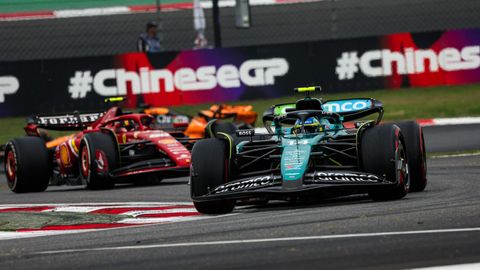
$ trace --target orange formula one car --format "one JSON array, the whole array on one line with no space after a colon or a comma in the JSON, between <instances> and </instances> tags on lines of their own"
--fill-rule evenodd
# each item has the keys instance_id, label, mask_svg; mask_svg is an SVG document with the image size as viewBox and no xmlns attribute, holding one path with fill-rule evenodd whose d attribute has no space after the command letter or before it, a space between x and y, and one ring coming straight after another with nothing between
<instances>
[{"instance_id":1,"label":"orange formula one car","mask_svg":"<svg viewBox=\"0 0 480 270\"><path fill-rule=\"evenodd\" d=\"M157 127L161 129L175 128L177 129L182 127L184 128L183 133L190 138L201 138L205 137L205 130L209 122L215 119L225 120L216 125L217 129L229 133L233 133L238 129L250 129L254 127L258 114L254 111L252 105L232 105L220 104L218 105L212 105L209 109L200 111L197 116L191 117L180 114L170 109L162 107L157 107L144 109L142 112L151 115L155 118Z\"/></svg>"}]
</instances>

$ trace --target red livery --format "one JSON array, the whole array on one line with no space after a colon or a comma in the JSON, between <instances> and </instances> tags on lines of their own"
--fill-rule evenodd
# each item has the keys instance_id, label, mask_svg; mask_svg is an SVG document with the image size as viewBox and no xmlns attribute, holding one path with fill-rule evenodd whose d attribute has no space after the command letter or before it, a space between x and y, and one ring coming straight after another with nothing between
<instances>
[{"instance_id":1,"label":"red livery","mask_svg":"<svg viewBox=\"0 0 480 270\"><path fill-rule=\"evenodd\" d=\"M152 116L140 113L125 113L118 107L113 107L105 112L97 113L72 114L49 116L35 116L24 129L28 136L10 140L5 146L5 168L8 185L13 192L37 192L44 191L50 183L86 184L89 189L112 188L115 182L130 181L158 181L164 178L188 175L191 161L189 149L192 145L192 141L184 137L183 133L174 131L166 131L155 129L153 124L154 120ZM57 130L78 130L76 134L49 141L44 134L44 129Z\"/></svg>"}]
</instances>

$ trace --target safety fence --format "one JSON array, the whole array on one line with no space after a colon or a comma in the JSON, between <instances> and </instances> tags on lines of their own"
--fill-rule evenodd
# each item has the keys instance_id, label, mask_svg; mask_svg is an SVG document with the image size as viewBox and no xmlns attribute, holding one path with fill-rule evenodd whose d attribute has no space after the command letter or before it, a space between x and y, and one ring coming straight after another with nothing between
<instances>
[{"instance_id":1,"label":"safety fence","mask_svg":"<svg viewBox=\"0 0 480 270\"><path fill-rule=\"evenodd\" d=\"M86 1L54 0L9 0L0 2L0 61L11 61L120 54L135 51L137 38L145 29L145 24L153 19L160 23L159 32L163 51L175 51L191 49L194 45L196 34L193 24L193 0L90 0ZM250 0L251 10L251 27L247 29L239 29L235 27L235 0L219 0L221 37L223 47L232 47L290 43L374 36L403 32L420 32L453 29L480 28L480 1L464 0L286 0ZM205 34L210 46L213 44L212 9L210 1L202 1L206 22ZM19 15L27 15L30 9L42 16L23 17ZM158 1L160 9L155 8ZM17 16L6 16L13 13Z\"/></svg>"},{"instance_id":2,"label":"safety fence","mask_svg":"<svg viewBox=\"0 0 480 270\"><path fill-rule=\"evenodd\" d=\"M321 85L327 93L385 88L464 84L480 82L480 29L467 29L418 33L404 33L374 37L297 43L291 44L214 49L191 50L150 54L140 53L129 53L106 56L65 59L11 62L0 66L0 116L25 115L35 113L46 113L98 109L106 96L128 95L128 106L135 107L140 103L163 106L269 98L290 95L293 87L309 85Z\"/></svg>"}]
</instances>

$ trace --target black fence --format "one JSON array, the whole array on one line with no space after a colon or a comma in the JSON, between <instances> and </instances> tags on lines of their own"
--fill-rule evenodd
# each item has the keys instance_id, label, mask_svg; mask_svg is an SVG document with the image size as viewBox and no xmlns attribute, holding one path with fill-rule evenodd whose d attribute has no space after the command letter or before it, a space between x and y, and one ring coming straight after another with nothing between
<instances>
[{"instance_id":1,"label":"black fence","mask_svg":"<svg viewBox=\"0 0 480 270\"><path fill-rule=\"evenodd\" d=\"M235 29L234 7L221 8L220 18L223 47L229 47L302 42L371 36L402 32L416 32L451 29L480 28L480 1L472 0L326 0L317 2L290 4L280 4L264 6L252 6L252 27L248 29ZM182 10L171 12L161 12L159 16L154 12L118 15L20 21L0 21L0 62L24 60L109 55L135 51L136 40L144 28L146 22L152 20L160 20L162 26L160 32L163 48L167 51L178 51L192 48L196 34L193 28L192 10ZM207 28L206 35L209 42L213 44L211 9L206 9Z\"/></svg>"},{"instance_id":2,"label":"black fence","mask_svg":"<svg viewBox=\"0 0 480 270\"><path fill-rule=\"evenodd\" d=\"M439 31L420 33L405 33L365 38L307 42L288 44L166 52L152 54L130 53L107 56L11 62L0 65L0 116L25 115L33 113L49 113L79 110L99 109L105 96L128 96L128 106L135 107L141 102L156 106L166 106L279 97L291 94L294 87L310 85L321 85L327 93L370 89L463 84L480 82L480 28L465 30Z\"/></svg>"}]
</instances>

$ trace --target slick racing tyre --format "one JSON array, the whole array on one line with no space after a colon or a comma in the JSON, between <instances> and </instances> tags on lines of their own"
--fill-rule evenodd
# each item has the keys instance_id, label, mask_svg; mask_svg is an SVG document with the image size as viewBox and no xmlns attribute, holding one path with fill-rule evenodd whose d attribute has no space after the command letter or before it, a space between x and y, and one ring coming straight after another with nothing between
<instances>
[{"instance_id":1,"label":"slick racing tyre","mask_svg":"<svg viewBox=\"0 0 480 270\"><path fill-rule=\"evenodd\" d=\"M372 190L369 194L373 200L391 200L403 198L408 192L410 183L409 178L408 165L408 161L403 137L399 127L391 124L385 124L366 129L363 133L361 138L360 151L361 162L363 167L363 171L381 176L385 175L387 181L398 183L394 188L380 189Z\"/></svg>"},{"instance_id":2,"label":"slick racing tyre","mask_svg":"<svg viewBox=\"0 0 480 270\"><path fill-rule=\"evenodd\" d=\"M403 122L395 123L395 124L400 127L402 133L405 140L406 149L409 167L410 181L410 191L423 191L427 184L427 172L426 157L424 139L422 127L419 126L416 122L412 121L407 121Z\"/></svg>"},{"instance_id":3,"label":"slick racing tyre","mask_svg":"<svg viewBox=\"0 0 480 270\"><path fill-rule=\"evenodd\" d=\"M235 134L236 130L238 130L238 129L236 125L230 122L217 122L212 126L212 130L214 134L216 134L220 132L225 133L230 135Z\"/></svg>"},{"instance_id":4,"label":"slick racing tyre","mask_svg":"<svg viewBox=\"0 0 480 270\"><path fill-rule=\"evenodd\" d=\"M5 160L4 164L6 177L9 188L15 193L34 192L40 192L45 191L48 186L52 174L51 159L45 144L44 140L38 137L23 137L21 138L15 138L7 143L5 151Z\"/></svg>"},{"instance_id":5,"label":"slick racing tyre","mask_svg":"<svg viewBox=\"0 0 480 270\"><path fill-rule=\"evenodd\" d=\"M198 141L194 146L192 150L191 188L191 194L195 207L200 213L209 214L223 214L231 212L234 208L234 201L228 200L196 201L195 198L206 195L216 187L225 183L227 178L227 168L228 164L226 144L221 139L211 138Z\"/></svg>"},{"instance_id":6,"label":"slick racing tyre","mask_svg":"<svg viewBox=\"0 0 480 270\"><path fill-rule=\"evenodd\" d=\"M86 134L82 140L79 153L79 162L80 176L83 182L85 182L88 189L108 189L114 187L114 182L109 176L109 172L116 168L119 163L119 156L116 142L112 135L98 132Z\"/></svg>"}]
</instances>

